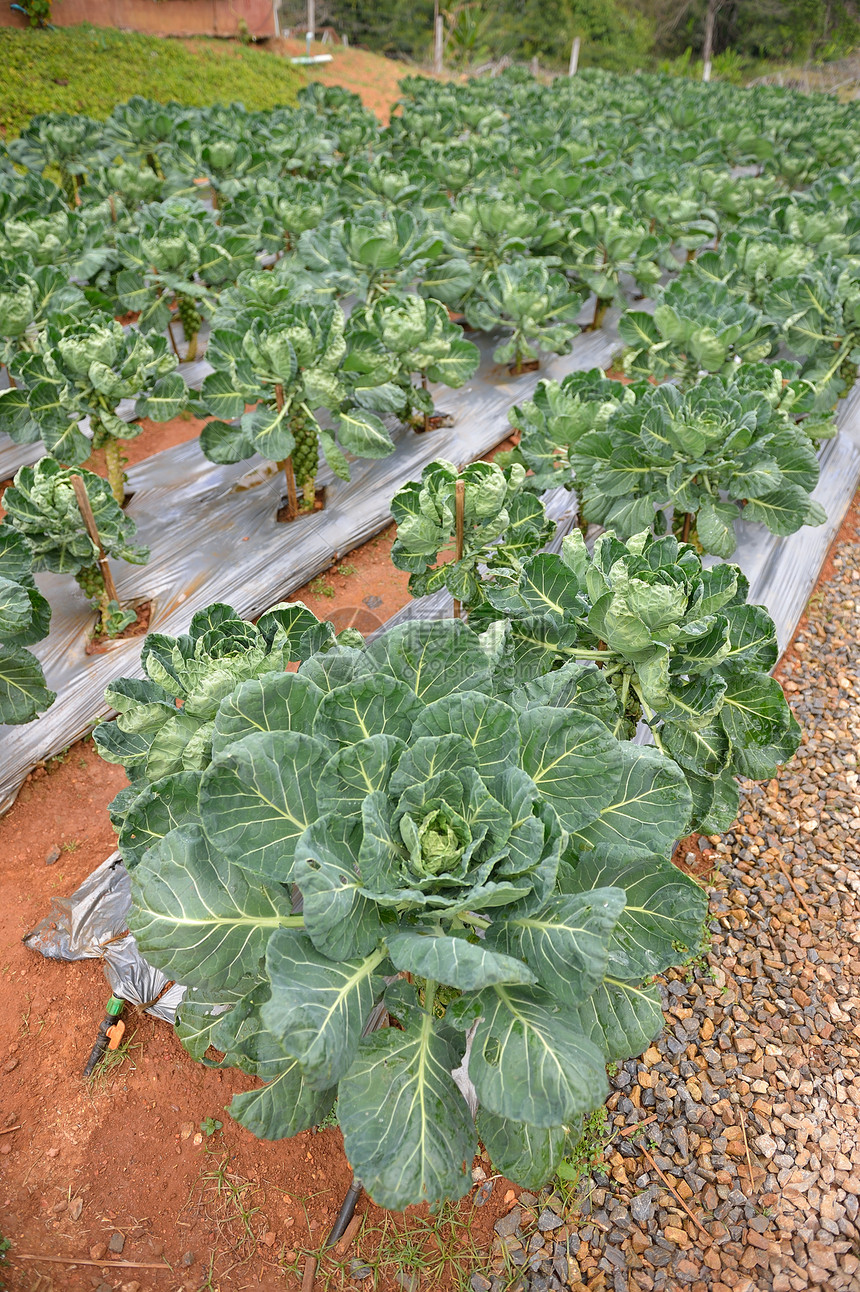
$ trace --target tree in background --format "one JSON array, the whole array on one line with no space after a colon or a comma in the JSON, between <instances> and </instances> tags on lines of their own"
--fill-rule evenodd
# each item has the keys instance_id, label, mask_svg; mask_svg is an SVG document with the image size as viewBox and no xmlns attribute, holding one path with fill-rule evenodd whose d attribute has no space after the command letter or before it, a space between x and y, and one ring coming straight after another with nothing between
<instances>
[{"instance_id":1,"label":"tree in background","mask_svg":"<svg viewBox=\"0 0 860 1292\"><path fill-rule=\"evenodd\" d=\"M801 61L839 57L860 46L860 3L856 0L451 0L440 7L446 24L445 64L462 67L505 55L523 62L535 56L547 67L566 67L573 37L582 37L581 66L593 65L619 71L651 68L660 57L706 57L709 42L715 57L729 50L744 58ZM351 42L387 54L398 54L417 60L429 60L433 41L433 0L317 0L317 27L332 25ZM284 26L306 22L304 0L287 0L283 7Z\"/></svg>"}]
</instances>

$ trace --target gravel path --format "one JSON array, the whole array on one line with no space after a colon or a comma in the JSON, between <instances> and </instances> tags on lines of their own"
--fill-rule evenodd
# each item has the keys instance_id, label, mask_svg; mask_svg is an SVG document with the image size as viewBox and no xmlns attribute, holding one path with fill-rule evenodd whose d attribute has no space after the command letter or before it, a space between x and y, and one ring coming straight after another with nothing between
<instances>
[{"instance_id":1,"label":"gravel path","mask_svg":"<svg viewBox=\"0 0 860 1292\"><path fill-rule=\"evenodd\" d=\"M860 868L857 758L860 732L860 551L849 519L832 553L832 569L813 599L779 674L806 737L796 759L772 783L746 785L736 830L712 841L717 867L710 881L712 945L702 964L663 982L667 1027L641 1059L623 1063L612 1080L603 1163L579 1182L574 1200L526 1194L498 1225L492 1268L472 1278L474 1292L635 1291L745 1292L860 1291Z\"/></svg>"}]
</instances>

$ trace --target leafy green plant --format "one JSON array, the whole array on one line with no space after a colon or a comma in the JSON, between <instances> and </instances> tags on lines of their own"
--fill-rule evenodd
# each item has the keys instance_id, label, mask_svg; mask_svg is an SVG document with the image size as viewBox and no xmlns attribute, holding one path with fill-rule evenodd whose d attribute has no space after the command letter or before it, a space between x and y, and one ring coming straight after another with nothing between
<instances>
[{"instance_id":1,"label":"leafy green plant","mask_svg":"<svg viewBox=\"0 0 860 1292\"><path fill-rule=\"evenodd\" d=\"M104 224L97 219L91 219L86 210L47 206L37 199L31 207L18 211L0 225L0 253L11 259L27 255L35 264L63 271L67 277L83 282L99 276L112 256Z\"/></svg>"},{"instance_id":2,"label":"leafy green plant","mask_svg":"<svg viewBox=\"0 0 860 1292\"><path fill-rule=\"evenodd\" d=\"M521 432L517 447L504 455L507 462L518 462L529 470L524 486L537 494L560 485L572 490L575 480L570 460L571 450L586 432L602 429L617 408L634 400L634 391L621 383L607 379L600 368L570 373L560 382L543 380L538 383L533 400L515 406L508 414L510 423Z\"/></svg>"},{"instance_id":3,"label":"leafy green plant","mask_svg":"<svg viewBox=\"0 0 860 1292\"><path fill-rule=\"evenodd\" d=\"M105 555L137 564L145 564L149 556L148 548L131 545L137 526L121 509L113 497L109 484L101 477L79 468L65 469L51 457L44 457L33 466L22 467L4 494L6 517L0 532L11 529L23 537L30 551L34 569L73 575L84 593L98 607L101 633L113 637L135 620L135 612L123 609L109 597L98 562L99 552L88 532L75 495L72 478L78 476L83 479Z\"/></svg>"},{"instance_id":4,"label":"leafy green plant","mask_svg":"<svg viewBox=\"0 0 860 1292\"><path fill-rule=\"evenodd\" d=\"M461 311L473 296L483 276L501 265L530 254L541 256L563 246L564 230L560 222L536 202L518 196L503 194L488 195L467 193L460 196L451 211L441 215L446 244L437 262L426 271L419 286L421 294L437 298L453 309Z\"/></svg>"},{"instance_id":5,"label":"leafy green plant","mask_svg":"<svg viewBox=\"0 0 860 1292\"><path fill-rule=\"evenodd\" d=\"M20 442L30 442L41 436L47 450L65 463L82 464L95 449L103 448L111 489L118 504L124 500L124 479L119 440L135 438L142 430L139 419L145 417L161 423L176 415L185 406L187 390L165 338L125 330L117 321L96 317L62 327L48 326L41 349L34 353L20 353L9 367L22 388L0 398L0 427ZM121 401L135 399L134 420L126 421L117 414ZM88 417L91 438L84 433L79 422Z\"/></svg>"},{"instance_id":6,"label":"leafy green plant","mask_svg":"<svg viewBox=\"0 0 860 1292\"><path fill-rule=\"evenodd\" d=\"M8 364L19 350L38 350L48 323L62 326L62 322L90 312L90 307L80 288L69 280L63 271L44 265L35 266L28 255L22 255L5 262L0 279L0 362Z\"/></svg>"},{"instance_id":7,"label":"leafy green plant","mask_svg":"<svg viewBox=\"0 0 860 1292\"><path fill-rule=\"evenodd\" d=\"M266 1138L285 1137L322 1120L336 1099L349 1163L377 1203L391 1208L461 1196L472 1186L471 1163L479 1134L498 1170L533 1186L549 1178L580 1118L606 1096L605 1061L640 1049L661 1025L659 995L641 982L698 946L706 904L703 890L669 864L666 848L686 827L691 797L678 767L659 752L616 740L583 691L583 705L573 701L566 674L521 687L510 669L505 632L480 637L458 620L402 625L361 650L336 646L308 657L295 673L271 672L224 696L215 718L210 765L160 782L157 792L173 804L170 827L132 869L131 928L145 957L191 989L180 1010L179 1034L198 1058L210 1045L267 1083L234 1097L229 1110L243 1126ZM480 1105L476 1123L451 1073L465 1062ZM399 1022L362 1039L362 1029L377 1001ZM292 886L302 894L302 913L293 913Z\"/></svg>"},{"instance_id":8,"label":"leafy green plant","mask_svg":"<svg viewBox=\"0 0 860 1292\"><path fill-rule=\"evenodd\" d=\"M549 541L555 526L547 520L542 502L524 491L525 468L516 464L504 470L494 463L475 462L459 473L453 464L438 459L424 468L420 481L408 481L393 498L391 509L397 525L397 538L391 549L391 559L396 567L410 572L409 592L417 598L446 587L456 601L469 608L480 594L480 566L512 568ZM462 532L458 535L456 496L460 486L463 496Z\"/></svg>"},{"instance_id":9,"label":"leafy green plant","mask_svg":"<svg viewBox=\"0 0 860 1292\"><path fill-rule=\"evenodd\" d=\"M343 479L349 479L349 466L341 447L361 457L382 458L395 448L379 417L362 406L364 397L352 398L352 382L345 372L344 312L337 306L294 305L267 313L251 311L237 317L231 328L213 331L207 353L215 371L205 378L201 390L202 405L221 420L207 423L201 434L201 449L215 462L237 462L257 453L280 464L286 473L292 515L297 509L295 478L301 491L301 510L313 511L320 448L330 468ZM314 413L325 408L336 430L323 429ZM365 385L384 385L387 373L365 380Z\"/></svg>"},{"instance_id":10,"label":"leafy green plant","mask_svg":"<svg viewBox=\"0 0 860 1292\"><path fill-rule=\"evenodd\" d=\"M786 344L793 353L805 358L802 375L817 388L819 407L831 408L856 382L860 360L860 285L855 267L828 258L808 267L796 277L777 279L767 293L765 307L772 318L779 321Z\"/></svg>"},{"instance_id":11,"label":"leafy green plant","mask_svg":"<svg viewBox=\"0 0 860 1292\"><path fill-rule=\"evenodd\" d=\"M657 387L637 382L603 425L580 436L568 453L569 465L578 490L583 520L604 525L624 539L651 527L665 530L672 512L680 537L697 541L703 550L722 557L731 556L737 544L733 525L741 510L744 518L783 536L827 520L822 506L810 497L819 479L819 464L807 431L773 402L774 375L762 364L765 385L741 387L733 377L708 376L685 392L668 383Z\"/></svg>"},{"instance_id":12,"label":"leafy green plant","mask_svg":"<svg viewBox=\"0 0 860 1292\"><path fill-rule=\"evenodd\" d=\"M157 822L171 822L171 798L165 793L150 794L150 787L167 776L200 770L211 762L214 721L221 701L243 682L264 675L282 673L289 663L302 660L336 639L330 625L321 623L301 602L274 606L253 625L243 620L229 607L218 603L194 615L187 633L175 638L162 634L148 634L140 657L146 679L122 679L108 688L108 702L118 715L114 721L98 725L93 737L103 759L123 765L131 783L111 804L111 818L120 835L120 846L126 866L133 866L154 839L171 827L168 823L158 833ZM171 785L181 794L182 781Z\"/></svg>"},{"instance_id":13,"label":"leafy green plant","mask_svg":"<svg viewBox=\"0 0 860 1292\"><path fill-rule=\"evenodd\" d=\"M124 267L117 276L116 289L119 302L125 309L139 313L138 326L143 332L161 332L170 327L173 308L182 324L186 343L185 361L196 359L198 333L203 320L203 312L211 311L215 289L222 284L234 281L240 271L254 265L253 247L243 232L219 230L208 211L193 199L176 198L162 203L153 203L141 209L136 230L118 239L118 251Z\"/></svg>"},{"instance_id":14,"label":"leafy green plant","mask_svg":"<svg viewBox=\"0 0 860 1292\"><path fill-rule=\"evenodd\" d=\"M47 112L33 116L18 138L11 140L7 146L10 155L17 164L39 175L52 166L59 170L61 185L71 208L75 206L80 179L92 164L96 164L103 159L105 146L101 124L88 116L59 112Z\"/></svg>"},{"instance_id":15,"label":"leafy green plant","mask_svg":"<svg viewBox=\"0 0 860 1292\"><path fill-rule=\"evenodd\" d=\"M543 262L519 258L485 275L465 313L471 327L486 331L502 328L511 334L495 348L493 355L496 362L510 364L516 373L522 372L524 362L535 363L540 350L563 354L580 330L576 320L582 304L582 295L574 292L562 274L551 272Z\"/></svg>"},{"instance_id":16,"label":"leafy green plant","mask_svg":"<svg viewBox=\"0 0 860 1292\"><path fill-rule=\"evenodd\" d=\"M309 271L320 276L342 296L354 293L362 301L372 303L392 287L405 288L422 275L423 268L438 255L442 245L440 239L409 211L387 211L367 205L355 217L337 221L327 229L309 229L300 235L295 256Z\"/></svg>"},{"instance_id":17,"label":"leafy green plant","mask_svg":"<svg viewBox=\"0 0 860 1292\"><path fill-rule=\"evenodd\" d=\"M6 524L0 526L0 649L0 723L16 724L29 722L53 703L56 695L47 688L41 664L26 647L47 636L51 615L50 606L37 588L32 577L32 556L23 536Z\"/></svg>"},{"instance_id":18,"label":"leafy green plant","mask_svg":"<svg viewBox=\"0 0 860 1292\"><path fill-rule=\"evenodd\" d=\"M701 283L691 277L677 279L661 292L652 315L642 311L629 311L622 315L619 324L619 333L625 345L623 363L625 371L637 376L654 376L661 380L674 376L684 385L693 385L701 372L729 374L737 362L754 362L767 358L774 351L775 327L759 310L718 283Z\"/></svg>"},{"instance_id":19,"label":"leafy green plant","mask_svg":"<svg viewBox=\"0 0 860 1292\"><path fill-rule=\"evenodd\" d=\"M624 543L612 534L600 535L590 556L578 530L564 539L562 557L544 554L527 561L522 571L507 579L501 571L484 586L488 603L473 616L479 628L496 617L509 619L516 672L536 688L569 686L568 695L580 695L587 681L595 710L618 734L632 735L638 722L647 722L657 747L682 768L692 794L694 827L707 835L728 829L737 813L736 775L768 780L796 751L801 733L778 684L768 673L779 657L775 628L765 608L746 604L747 581L736 567L720 564L705 570L694 549L670 535L657 538L642 532ZM600 671L584 673L594 661Z\"/></svg>"},{"instance_id":20,"label":"leafy green plant","mask_svg":"<svg viewBox=\"0 0 860 1292\"><path fill-rule=\"evenodd\" d=\"M570 225L564 264L573 274L596 298L592 329L600 328L607 309L612 302L626 304L626 298L621 286L621 275L629 275L643 294L659 282L668 246L650 230L647 222L636 219L630 211L615 203L607 202L573 210L566 215Z\"/></svg>"},{"instance_id":21,"label":"leafy green plant","mask_svg":"<svg viewBox=\"0 0 860 1292\"><path fill-rule=\"evenodd\" d=\"M427 380L458 389L475 373L481 355L474 344L463 339L461 330L449 320L445 307L437 301L390 291L372 306L358 307L351 315L346 331L348 351L344 371L372 376L382 369L374 385L355 387L376 411L391 411L424 430L429 430L434 407ZM413 385L413 375L420 376L420 388Z\"/></svg>"}]
</instances>

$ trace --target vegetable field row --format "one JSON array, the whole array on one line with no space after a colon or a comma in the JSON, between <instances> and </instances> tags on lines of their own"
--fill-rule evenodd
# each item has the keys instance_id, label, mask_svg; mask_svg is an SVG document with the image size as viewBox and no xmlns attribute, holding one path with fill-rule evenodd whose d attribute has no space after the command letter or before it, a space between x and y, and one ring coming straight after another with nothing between
<instances>
[{"instance_id":1,"label":"vegetable field row","mask_svg":"<svg viewBox=\"0 0 860 1292\"><path fill-rule=\"evenodd\" d=\"M772 671L784 633L850 498L860 465L855 385L860 348L859 108L819 97L590 72L546 87L515 71L462 86L407 79L399 112L384 129L347 93L310 86L294 110L189 109L132 99L103 124L59 115L37 118L8 149L0 186L0 250L9 256L0 320L10 387L0 397L0 431L46 455L16 472L0 533L1 612L10 631L0 662L14 734L10 790L43 733L78 732L109 706L117 715L94 730L98 751L130 779L109 808L132 884L128 925L147 961L187 990L177 1013L178 1036L197 1059L210 1047L263 1082L233 1099L231 1115L262 1138L287 1137L336 1111L350 1165L376 1201L393 1208L465 1194L479 1136L498 1170L530 1188L544 1184L606 1093L605 1064L641 1051L663 1024L656 974L696 954L704 940L705 894L670 861L679 837L728 830L738 810L738 778L773 779L802 737ZM386 522L399 524L392 555L415 596L448 590L454 617L400 622L369 642L279 598ZM206 419L199 440L123 476L122 441L187 409ZM563 487L576 497L579 521L549 552L544 498ZM140 645L122 638L134 593L151 597L154 630ZM62 682L56 704L31 646L47 633L51 600L60 612L43 654ZM511 426L518 441L498 462L470 464ZM83 469L93 447L104 449L108 481ZM208 368L197 390L179 368L202 359ZM84 654L95 606L102 654ZM397 1021L365 1037L370 1018Z\"/></svg>"}]
</instances>

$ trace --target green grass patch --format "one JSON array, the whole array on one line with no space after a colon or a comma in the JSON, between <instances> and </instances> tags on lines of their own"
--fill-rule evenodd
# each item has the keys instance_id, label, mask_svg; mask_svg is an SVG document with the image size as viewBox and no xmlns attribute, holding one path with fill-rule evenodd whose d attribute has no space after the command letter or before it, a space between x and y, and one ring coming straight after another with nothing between
<instances>
[{"instance_id":1,"label":"green grass patch","mask_svg":"<svg viewBox=\"0 0 860 1292\"><path fill-rule=\"evenodd\" d=\"M80 112L101 120L108 116L115 104L138 94L163 102L174 100L192 107L240 101L249 109L265 109L292 103L306 78L283 57L254 46L242 46L225 40L164 38L84 25L51 31L0 28L0 64L4 69L4 87L0 102L0 126L8 138L17 135L33 115L49 111Z\"/></svg>"}]
</instances>

